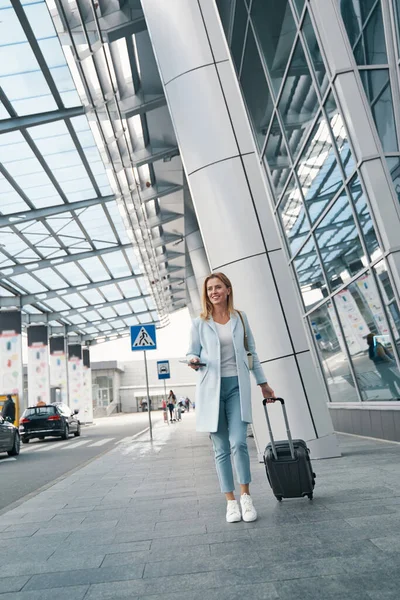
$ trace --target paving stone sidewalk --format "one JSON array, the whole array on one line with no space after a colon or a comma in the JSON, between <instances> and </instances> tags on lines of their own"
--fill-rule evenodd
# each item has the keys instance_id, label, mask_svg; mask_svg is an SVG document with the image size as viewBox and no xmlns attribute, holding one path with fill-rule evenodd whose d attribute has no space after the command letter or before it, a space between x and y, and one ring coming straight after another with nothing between
<instances>
[{"instance_id":1,"label":"paving stone sidewalk","mask_svg":"<svg viewBox=\"0 0 400 600\"><path fill-rule=\"evenodd\" d=\"M253 481L252 494L260 517L255 523L226 524L224 499L218 490L209 436L194 432L194 414L183 414L183 421L169 426L161 423L154 429L154 443L150 443L146 435L131 442L119 444L116 448L0 517L0 600L123 600L242 600L297 599L398 600L400 593L400 445L350 436L340 436L343 458L313 462L318 479L314 499L286 500L279 504L272 495L266 480L263 466L257 462L254 444L251 439Z\"/></svg>"}]
</instances>

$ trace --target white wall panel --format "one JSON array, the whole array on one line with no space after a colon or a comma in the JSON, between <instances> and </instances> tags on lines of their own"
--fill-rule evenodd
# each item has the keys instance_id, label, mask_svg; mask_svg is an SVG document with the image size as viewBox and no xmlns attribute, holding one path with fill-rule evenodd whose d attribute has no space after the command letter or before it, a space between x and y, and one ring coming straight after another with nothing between
<instances>
[{"instance_id":1,"label":"white wall panel","mask_svg":"<svg viewBox=\"0 0 400 600\"><path fill-rule=\"evenodd\" d=\"M282 243L271 208L268 188L265 181L256 154L248 155L242 157L251 191L256 208L260 225L268 251L275 250L282 247Z\"/></svg>"},{"instance_id":2,"label":"white wall panel","mask_svg":"<svg viewBox=\"0 0 400 600\"><path fill-rule=\"evenodd\" d=\"M240 94L238 81L233 72L233 66L231 62L225 62L216 65L224 92L226 102L241 154L255 152L255 145L253 135L247 119L247 114Z\"/></svg>"},{"instance_id":3,"label":"white wall panel","mask_svg":"<svg viewBox=\"0 0 400 600\"><path fill-rule=\"evenodd\" d=\"M142 5L152 41L156 40L157 50L157 58L164 83L168 83L172 79L188 71L213 62L213 59L205 29L197 26L201 15L197 0L171 0L160 2L156 0L143 0ZM168 23L167 28L164 23Z\"/></svg>"},{"instance_id":4,"label":"white wall panel","mask_svg":"<svg viewBox=\"0 0 400 600\"><path fill-rule=\"evenodd\" d=\"M287 267L287 260L282 249L269 253L269 257L284 311L289 327L295 351L300 352L309 349L308 341L306 337L303 320L301 316L296 295L295 284Z\"/></svg>"},{"instance_id":5,"label":"white wall panel","mask_svg":"<svg viewBox=\"0 0 400 600\"><path fill-rule=\"evenodd\" d=\"M329 417L328 409L327 405L324 401L326 394L320 370L316 368L311 352L307 351L296 356L299 365L303 382L306 392L309 405L311 409L318 436L321 437L333 434L333 427Z\"/></svg>"},{"instance_id":6,"label":"white wall panel","mask_svg":"<svg viewBox=\"0 0 400 600\"><path fill-rule=\"evenodd\" d=\"M207 222L207 229L204 233L209 260L213 268L252 255L265 252L265 250L251 201L251 197L240 158L234 158L210 166L193 174L189 178L189 183L193 196L202 199L197 204L198 217L200 222ZM229 202L220 202L221 197L226 197Z\"/></svg>"},{"instance_id":7,"label":"white wall panel","mask_svg":"<svg viewBox=\"0 0 400 600\"><path fill-rule=\"evenodd\" d=\"M261 361L269 360L290 354L292 350L288 337L284 320L269 267L266 255L264 254L233 263L223 268L223 270L231 280L234 288L235 305L246 312L249 318L251 328L255 338L258 354Z\"/></svg>"},{"instance_id":8,"label":"white wall panel","mask_svg":"<svg viewBox=\"0 0 400 600\"><path fill-rule=\"evenodd\" d=\"M194 171L214 162L238 155L239 151L234 137L225 102L219 83L215 67L212 65L190 72L175 80L166 86L166 94L170 106L174 106L173 120L187 175ZM208 102L203 101L205 95Z\"/></svg>"},{"instance_id":9,"label":"white wall panel","mask_svg":"<svg viewBox=\"0 0 400 600\"><path fill-rule=\"evenodd\" d=\"M212 53L216 62L227 60L230 58L230 53L225 38L223 30L221 25L215 0L198 0L200 5L202 15L206 28L212 49Z\"/></svg>"}]
</instances>

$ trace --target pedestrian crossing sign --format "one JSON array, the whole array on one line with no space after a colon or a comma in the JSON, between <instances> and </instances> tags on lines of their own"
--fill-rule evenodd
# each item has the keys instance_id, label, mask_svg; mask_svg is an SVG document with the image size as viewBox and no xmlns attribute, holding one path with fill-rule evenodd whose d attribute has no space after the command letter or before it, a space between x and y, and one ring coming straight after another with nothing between
<instances>
[{"instance_id":1,"label":"pedestrian crossing sign","mask_svg":"<svg viewBox=\"0 0 400 600\"><path fill-rule=\"evenodd\" d=\"M155 324L148 324L144 325L136 325L130 327L131 339L131 347L132 351L145 350L151 350L157 348L156 337L156 329Z\"/></svg>"}]
</instances>

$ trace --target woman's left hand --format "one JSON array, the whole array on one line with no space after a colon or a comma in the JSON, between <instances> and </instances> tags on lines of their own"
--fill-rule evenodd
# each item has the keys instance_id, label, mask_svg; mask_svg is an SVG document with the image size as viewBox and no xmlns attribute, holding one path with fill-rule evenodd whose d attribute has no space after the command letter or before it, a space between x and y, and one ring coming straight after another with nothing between
<instances>
[{"instance_id":1,"label":"woman's left hand","mask_svg":"<svg viewBox=\"0 0 400 600\"><path fill-rule=\"evenodd\" d=\"M264 383L260 385L262 392L263 398L276 398L274 390L266 383Z\"/></svg>"}]
</instances>

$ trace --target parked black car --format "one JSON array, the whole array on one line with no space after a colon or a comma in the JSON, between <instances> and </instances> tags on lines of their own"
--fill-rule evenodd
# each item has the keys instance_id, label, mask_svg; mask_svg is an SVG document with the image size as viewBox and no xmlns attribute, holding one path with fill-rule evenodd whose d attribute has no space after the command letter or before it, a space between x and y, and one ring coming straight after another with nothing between
<instances>
[{"instance_id":1,"label":"parked black car","mask_svg":"<svg viewBox=\"0 0 400 600\"><path fill-rule=\"evenodd\" d=\"M73 411L66 405L61 403L27 408L23 413L19 423L19 430L23 444L29 443L30 439L36 438L43 439L50 436L58 436L67 441L69 434L73 433L76 437L81 435L81 427L80 422L77 417L78 410Z\"/></svg>"},{"instance_id":2,"label":"parked black car","mask_svg":"<svg viewBox=\"0 0 400 600\"><path fill-rule=\"evenodd\" d=\"M10 422L6 420L0 415L0 452L7 452L9 456L15 456L19 455L20 451L20 436L17 428Z\"/></svg>"}]
</instances>

